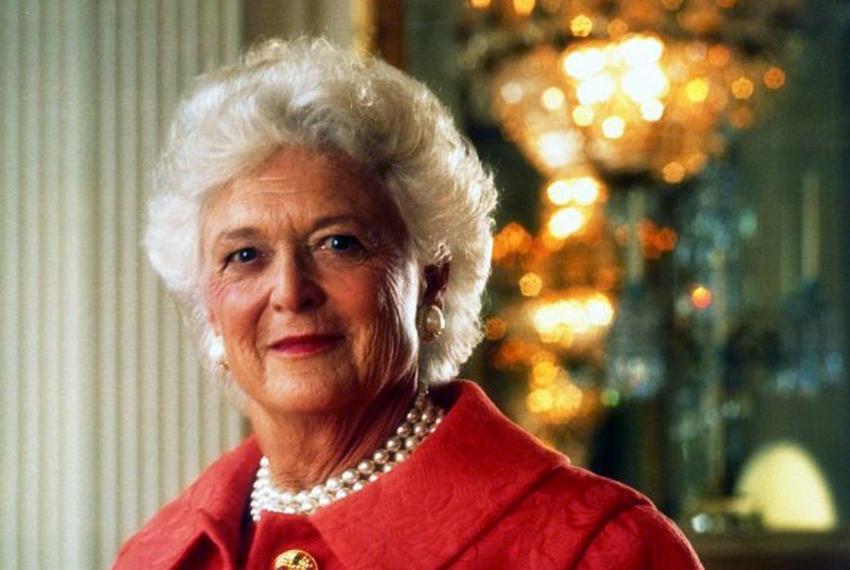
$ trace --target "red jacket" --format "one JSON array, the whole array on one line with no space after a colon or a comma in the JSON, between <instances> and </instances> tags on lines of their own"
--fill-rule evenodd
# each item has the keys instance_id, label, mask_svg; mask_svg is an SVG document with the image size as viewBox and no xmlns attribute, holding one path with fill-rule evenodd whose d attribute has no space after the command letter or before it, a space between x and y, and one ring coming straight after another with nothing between
<instances>
[{"instance_id":1,"label":"red jacket","mask_svg":"<svg viewBox=\"0 0 850 570\"><path fill-rule=\"evenodd\" d=\"M253 437L218 460L181 496L161 510L146 526L123 546L114 567L119 569L152 568L271 568L276 555L293 547L311 553L322 570L359 569L510 568L600 570L686 570L702 568L681 532L644 497L628 487L569 465L567 458L548 449L503 416L474 383L458 381L438 390L438 398L448 411L441 425L406 461L365 489L308 516L265 513L256 527L247 514L247 502L261 453Z\"/></svg>"}]
</instances>

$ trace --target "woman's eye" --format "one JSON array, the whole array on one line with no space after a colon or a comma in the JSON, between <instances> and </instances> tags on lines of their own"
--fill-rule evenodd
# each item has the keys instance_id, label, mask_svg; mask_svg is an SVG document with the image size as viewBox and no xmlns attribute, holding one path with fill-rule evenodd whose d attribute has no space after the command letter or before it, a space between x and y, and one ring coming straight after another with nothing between
<instances>
[{"instance_id":1,"label":"woman's eye","mask_svg":"<svg viewBox=\"0 0 850 570\"><path fill-rule=\"evenodd\" d=\"M254 261L260 257L260 254L259 250L253 247L247 247L238 250L230 254L227 258L227 263L234 262L240 264L248 264Z\"/></svg>"},{"instance_id":2,"label":"woman's eye","mask_svg":"<svg viewBox=\"0 0 850 570\"><path fill-rule=\"evenodd\" d=\"M327 237L322 243L322 248L334 251L347 252L357 251L362 249L362 244L354 236L341 234Z\"/></svg>"}]
</instances>

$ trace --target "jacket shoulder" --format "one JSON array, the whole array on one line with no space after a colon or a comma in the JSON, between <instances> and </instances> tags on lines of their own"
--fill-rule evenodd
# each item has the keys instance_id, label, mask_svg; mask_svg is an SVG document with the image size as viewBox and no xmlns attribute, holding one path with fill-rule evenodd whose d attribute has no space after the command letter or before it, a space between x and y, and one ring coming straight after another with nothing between
<instances>
[{"instance_id":1,"label":"jacket shoulder","mask_svg":"<svg viewBox=\"0 0 850 570\"><path fill-rule=\"evenodd\" d=\"M519 501L492 525L458 560L458 567L489 567L511 561L533 569L578 568L585 570L598 570L616 568L623 570L664 570L671 569L695 570L701 566L680 562L697 560L686 540L670 521L659 512L647 498L632 488L578 467L562 464L549 472ZM673 565L649 565L642 562L657 559L662 561L673 560ZM638 560L637 565L628 566L625 561Z\"/></svg>"},{"instance_id":2,"label":"jacket shoulder","mask_svg":"<svg viewBox=\"0 0 850 570\"><path fill-rule=\"evenodd\" d=\"M259 457L259 452L253 438L249 438L234 449L224 454L203 471L199 477L177 497L164 506L147 521L143 527L126 541L119 551L113 568L133 568L145 565L152 567L170 567L184 556L199 541L207 540L210 530L232 535L238 532L239 519L232 514L242 511Z\"/></svg>"}]
</instances>

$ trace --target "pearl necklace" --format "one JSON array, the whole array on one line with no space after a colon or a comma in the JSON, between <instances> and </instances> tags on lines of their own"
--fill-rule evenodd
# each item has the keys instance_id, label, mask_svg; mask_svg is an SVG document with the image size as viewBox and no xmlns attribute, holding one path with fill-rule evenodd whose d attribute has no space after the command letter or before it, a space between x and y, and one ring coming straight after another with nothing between
<instances>
[{"instance_id":1,"label":"pearl necklace","mask_svg":"<svg viewBox=\"0 0 850 570\"><path fill-rule=\"evenodd\" d=\"M426 388L418 392L413 406L393 435L387 439L383 446L374 452L370 458L364 458L355 467L344 470L338 477L332 477L308 490L280 490L270 480L269 460L265 455L261 458L251 496L250 506L252 519L256 522L260 520L262 510L287 514L311 514L316 510L360 490L406 459L427 436L434 431L445 413L429 399Z\"/></svg>"}]
</instances>

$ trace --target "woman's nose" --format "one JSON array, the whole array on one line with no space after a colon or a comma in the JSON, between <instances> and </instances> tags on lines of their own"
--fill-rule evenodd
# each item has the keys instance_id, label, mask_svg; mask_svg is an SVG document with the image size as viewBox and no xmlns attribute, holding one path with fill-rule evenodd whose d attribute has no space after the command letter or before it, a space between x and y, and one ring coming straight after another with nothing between
<instances>
[{"instance_id":1,"label":"woman's nose","mask_svg":"<svg viewBox=\"0 0 850 570\"><path fill-rule=\"evenodd\" d=\"M317 308L322 305L325 299L325 294L312 271L308 262L302 259L296 254L279 256L273 276L275 282L271 297L271 303L273 308L278 311L300 312Z\"/></svg>"}]
</instances>

